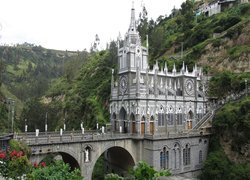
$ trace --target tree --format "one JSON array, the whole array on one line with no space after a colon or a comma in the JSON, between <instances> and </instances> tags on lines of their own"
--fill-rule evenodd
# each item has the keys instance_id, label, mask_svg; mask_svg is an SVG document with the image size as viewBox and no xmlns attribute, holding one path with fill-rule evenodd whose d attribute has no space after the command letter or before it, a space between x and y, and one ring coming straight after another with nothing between
<instances>
[{"instance_id":1,"label":"tree","mask_svg":"<svg viewBox=\"0 0 250 180\"><path fill-rule=\"evenodd\" d=\"M82 180L83 178L80 173L80 169L76 169L72 171L71 170L69 165L64 163L63 161L56 161L55 163L48 166L44 166L46 165L44 163L39 165L35 165L33 169L30 174L27 175L28 179L33 180L47 180L51 179L58 180L66 180L71 179L78 180Z\"/></svg>"},{"instance_id":2,"label":"tree","mask_svg":"<svg viewBox=\"0 0 250 180\"><path fill-rule=\"evenodd\" d=\"M148 14L146 9L144 5L143 8L142 13L139 14L139 24L137 28L139 33L141 37L142 42L146 40L146 36L148 33L148 19L147 14Z\"/></svg>"},{"instance_id":3,"label":"tree","mask_svg":"<svg viewBox=\"0 0 250 180\"><path fill-rule=\"evenodd\" d=\"M204 167L202 173L201 177L200 175L201 180L220 179L230 179L229 176L229 175L231 171L230 167L230 163L228 159L226 157L222 150L220 150L209 154L207 159L205 162Z\"/></svg>"},{"instance_id":4,"label":"tree","mask_svg":"<svg viewBox=\"0 0 250 180\"><path fill-rule=\"evenodd\" d=\"M155 173L156 173L156 169L155 171L154 168L149 166L148 164L142 161L139 161L137 165L134 166L131 172L131 173L136 179L140 179L140 180L144 179L148 179L149 180L153 178Z\"/></svg>"},{"instance_id":5,"label":"tree","mask_svg":"<svg viewBox=\"0 0 250 180\"><path fill-rule=\"evenodd\" d=\"M15 140L10 140L9 145L10 145L10 149L5 151L0 151L0 172L1 176L5 177L6 179L10 178L16 180L14 179L19 179L25 174L29 173L31 168L31 165L28 159L30 152L29 148L24 144Z\"/></svg>"},{"instance_id":6,"label":"tree","mask_svg":"<svg viewBox=\"0 0 250 180\"><path fill-rule=\"evenodd\" d=\"M6 104L2 103L0 103L0 134L3 133L7 132L8 130L8 110ZM1 92L0 94L0 98L2 98Z\"/></svg>"}]
</instances>

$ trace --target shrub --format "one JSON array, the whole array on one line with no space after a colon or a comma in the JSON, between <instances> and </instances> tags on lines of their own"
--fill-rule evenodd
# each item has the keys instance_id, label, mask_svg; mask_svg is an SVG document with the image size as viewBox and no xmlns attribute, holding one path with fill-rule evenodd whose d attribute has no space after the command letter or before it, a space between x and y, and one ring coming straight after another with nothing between
<instances>
[{"instance_id":1,"label":"shrub","mask_svg":"<svg viewBox=\"0 0 250 180\"><path fill-rule=\"evenodd\" d=\"M116 174L112 173L108 174L105 176L105 180L123 180L123 178Z\"/></svg>"},{"instance_id":2,"label":"shrub","mask_svg":"<svg viewBox=\"0 0 250 180\"><path fill-rule=\"evenodd\" d=\"M31 173L27 175L29 180L42 180L47 179L64 180L71 179L78 180L82 180L83 178L80 173L80 169L76 169L72 171L71 170L69 165L64 163L63 161L56 161L55 164L52 164L48 166L43 166L42 164L38 166L39 165L34 165L34 167Z\"/></svg>"},{"instance_id":3,"label":"shrub","mask_svg":"<svg viewBox=\"0 0 250 180\"><path fill-rule=\"evenodd\" d=\"M216 39L212 42L212 46L215 47L219 47L222 43L221 44L221 39Z\"/></svg>"},{"instance_id":4,"label":"shrub","mask_svg":"<svg viewBox=\"0 0 250 180\"><path fill-rule=\"evenodd\" d=\"M240 6L240 14L243 15L248 15L249 14L250 16L250 4L248 3L246 4L244 4Z\"/></svg>"}]
</instances>

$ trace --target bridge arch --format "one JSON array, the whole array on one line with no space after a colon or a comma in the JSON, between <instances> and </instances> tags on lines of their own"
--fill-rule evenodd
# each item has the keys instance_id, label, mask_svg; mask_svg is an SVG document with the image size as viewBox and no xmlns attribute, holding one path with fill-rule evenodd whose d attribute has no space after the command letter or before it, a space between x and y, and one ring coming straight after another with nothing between
<instances>
[{"instance_id":1,"label":"bridge arch","mask_svg":"<svg viewBox=\"0 0 250 180\"><path fill-rule=\"evenodd\" d=\"M63 152L58 152L62 157L62 159L64 162L69 164L72 170L76 169L76 168L80 170L81 170L79 162L76 160L78 159L76 159L71 155L67 153Z\"/></svg>"},{"instance_id":2,"label":"bridge arch","mask_svg":"<svg viewBox=\"0 0 250 180\"><path fill-rule=\"evenodd\" d=\"M80 165L76 158L70 153L62 151L59 151L55 152L50 152L42 154L36 155L32 155L30 158L30 159L33 165L34 163L39 164L44 161L45 161L46 158L51 155L52 157L53 158L59 155L60 155L64 163L68 163L70 167L72 170L76 169L76 168L80 170Z\"/></svg>"},{"instance_id":3,"label":"bridge arch","mask_svg":"<svg viewBox=\"0 0 250 180\"><path fill-rule=\"evenodd\" d=\"M95 167L96 164L98 160L101 156L104 156L105 162L104 167L106 172L111 173L116 173L122 175L126 175L127 172L129 168L134 166L136 162L135 156L129 149L131 148L126 148L123 146L119 145L115 145L113 146L109 146L105 148L101 151L99 151L98 155L95 156L92 160L93 166L91 174L92 174L92 180L93 178L93 174Z\"/></svg>"}]
</instances>

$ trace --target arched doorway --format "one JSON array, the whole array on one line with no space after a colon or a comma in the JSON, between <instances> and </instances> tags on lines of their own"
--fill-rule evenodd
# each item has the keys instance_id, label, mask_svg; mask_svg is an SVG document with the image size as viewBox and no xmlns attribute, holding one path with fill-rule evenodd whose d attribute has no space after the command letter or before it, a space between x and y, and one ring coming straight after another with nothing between
<instances>
[{"instance_id":1,"label":"arched doorway","mask_svg":"<svg viewBox=\"0 0 250 180\"><path fill-rule=\"evenodd\" d=\"M125 132L125 134L128 130L128 126L127 115L126 110L122 107L120 111L119 116L120 125L122 128L122 132Z\"/></svg>"},{"instance_id":2,"label":"arched doorway","mask_svg":"<svg viewBox=\"0 0 250 180\"><path fill-rule=\"evenodd\" d=\"M153 136L154 132L154 117L152 115L150 118L150 134L152 134Z\"/></svg>"},{"instance_id":3,"label":"arched doorway","mask_svg":"<svg viewBox=\"0 0 250 180\"><path fill-rule=\"evenodd\" d=\"M142 116L141 121L141 134L145 134L145 116Z\"/></svg>"},{"instance_id":4,"label":"arched doorway","mask_svg":"<svg viewBox=\"0 0 250 180\"><path fill-rule=\"evenodd\" d=\"M117 126L117 122L116 115L114 112L112 115L112 121L113 125L112 123L113 127L113 131L117 131L119 128L118 127L120 126Z\"/></svg>"},{"instance_id":5,"label":"arched doorway","mask_svg":"<svg viewBox=\"0 0 250 180\"><path fill-rule=\"evenodd\" d=\"M192 129L192 125L193 117L194 116L192 111L190 110L187 115L187 129Z\"/></svg>"},{"instance_id":6,"label":"arched doorway","mask_svg":"<svg viewBox=\"0 0 250 180\"><path fill-rule=\"evenodd\" d=\"M130 117L130 121L132 125L131 133L132 131L132 133L136 133L136 124L135 117L134 113L131 113Z\"/></svg>"},{"instance_id":7,"label":"arched doorway","mask_svg":"<svg viewBox=\"0 0 250 180\"><path fill-rule=\"evenodd\" d=\"M98 158L95 164L92 175L92 179L104 179L105 175L106 174L111 173L115 173L120 175L121 176L127 176L128 174L128 170L134 166L135 164L135 162L133 158L129 152L125 149L121 147L116 146L108 149L99 157Z\"/></svg>"}]
</instances>

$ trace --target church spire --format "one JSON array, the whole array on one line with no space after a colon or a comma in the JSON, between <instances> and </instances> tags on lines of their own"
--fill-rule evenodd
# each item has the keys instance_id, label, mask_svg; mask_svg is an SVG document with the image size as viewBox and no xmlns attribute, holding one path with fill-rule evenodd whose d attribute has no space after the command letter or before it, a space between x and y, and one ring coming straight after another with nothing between
<instances>
[{"instance_id":1,"label":"church spire","mask_svg":"<svg viewBox=\"0 0 250 180\"><path fill-rule=\"evenodd\" d=\"M131 19L129 29L129 34L135 34L136 30L136 21L135 14L134 1L132 3L131 15Z\"/></svg>"}]
</instances>

